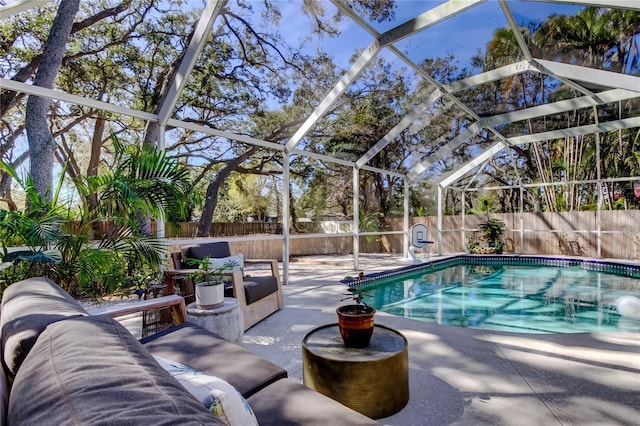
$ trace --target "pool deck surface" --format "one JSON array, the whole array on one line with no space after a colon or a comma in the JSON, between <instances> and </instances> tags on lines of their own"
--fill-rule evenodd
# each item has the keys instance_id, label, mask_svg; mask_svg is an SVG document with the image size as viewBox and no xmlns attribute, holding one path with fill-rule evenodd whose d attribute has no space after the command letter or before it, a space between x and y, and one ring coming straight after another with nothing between
<instances>
[{"instance_id":1,"label":"pool deck surface","mask_svg":"<svg viewBox=\"0 0 640 426\"><path fill-rule=\"evenodd\" d=\"M409 402L398 414L377 420L384 425L408 426L413 425L640 425L640 332L618 333L542 334L524 334L477 330L445 326L396 317L380 312L376 314L376 323L391 327L403 333L409 341ZM354 274L351 256L318 256L290 263L289 283L284 287L285 307L245 332L243 347L285 368L293 379L303 382L301 344L305 332L321 325L338 321L335 312L345 288L338 280ZM369 273L397 267L400 263L397 255L365 255L360 258L359 270Z\"/></svg>"}]
</instances>

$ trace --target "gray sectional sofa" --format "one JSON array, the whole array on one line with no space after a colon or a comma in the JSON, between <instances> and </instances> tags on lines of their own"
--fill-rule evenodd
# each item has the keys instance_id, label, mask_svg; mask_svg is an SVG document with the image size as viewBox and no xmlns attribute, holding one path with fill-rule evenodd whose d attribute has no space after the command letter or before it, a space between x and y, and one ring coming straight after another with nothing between
<instances>
[{"instance_id":1,"label":"gray sectional sofa","mask_svg":"<svg viewBox=\"0 0 640 426\"><path fill-rule=\"evenodd\" d=\"M139 341L117 321L106 315L91 315L57 285L45 278L35 278L12 284L3 293L0 318L3 369L7 378L5 385L7 407L2 416L5 424L12 425L204 425L226 424L198 401L175 379L157 363L153 355L173 360L200 371L223 378L235 387L248 401L260 425L347 425L378 424L372 420L288 378L285 370L270 362L193 324L186 322Z\"/></svg>"}]
</instances>

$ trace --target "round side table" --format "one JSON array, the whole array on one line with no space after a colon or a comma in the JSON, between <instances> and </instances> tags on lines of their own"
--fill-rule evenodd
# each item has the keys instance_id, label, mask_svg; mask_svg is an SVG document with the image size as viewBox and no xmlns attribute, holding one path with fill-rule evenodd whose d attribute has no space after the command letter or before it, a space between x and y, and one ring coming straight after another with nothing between
<instances>
[{"instance_id":1,"label":"round side table","mask_svg":"<svg viewBox=\"0 0 640 426\"><path fill-rule=\"evenodd\" d=\"M349 348L344 346L337 324L329 324L314 329L308 332L303 339L302 347L303 363L303 384L373 419L387 417L400 411L409 401L407 340L401 333L386 326L376 325L369 346L363 349Z\"/></svg>"},{"instance_id":2,"label":"round side table","mask_svg":"<svg viewBox=\"0 0 640 426\"><path fill-rule=\"evenodd\" d=\"M226 340L238 343L242 342L244 333L242 312L239 308L239 302L236 298L225 297L223 306L212 309L199 309L196 303L190 303L187 307L187 319L192 322L220 336Z\"/></svg>"}]
</instances>

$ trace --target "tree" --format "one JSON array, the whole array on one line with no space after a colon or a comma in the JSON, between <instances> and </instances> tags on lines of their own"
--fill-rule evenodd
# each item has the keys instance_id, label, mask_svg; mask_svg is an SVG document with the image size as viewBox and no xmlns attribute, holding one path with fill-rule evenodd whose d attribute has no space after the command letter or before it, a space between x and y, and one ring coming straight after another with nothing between
<instances>
[{"instance_id":1,"label":"tree","mask_svg":"<svg viewBox=\"0 0 640 426\"><path fill-rule=\"evenodd\" d=\"M48 126L47 115L49 103L49 99L42 97L31 95L27 103L26 116L26 128L29 144L31 163L31 174L35 187L41 195L45 195L51 188L53 181L53 166L55 147L55 142ZM46 88L52 88L64 54L67 40L71 31L72 25L80 4L80 0L67 0L61 2L43 50L43 55L34 80L34 85Z\"/></svg>"},{"instance_id":2,"label":"tree","mask_svg":"<svg viewBox=\"0 0 640 426\"><path fill-rule=\"evenodd\" d=\"M571 16L556 14L546 21L521 27L520 31L534 57L556 58L566 62L620 72L634 67L640 57L633 49L640 26L640 15L636 12L588 7ZM505 152L494 156L476 181L479 186L491 181L507 186L512 182L540 183L596 179L595 135L586 135L539 142L512 147L511 153ZM490 114L519 110L544 103L582 96L573 89L563 86L555 79L535 73L520 73L511 77L481 86L474 91L474 105L486 105L474 109ZM570 183L563 186L547 186L541 191L526 191L525 209L558 211L579 209L587 204L593 205L597 191L584 191L584 186ZM587 108L504 125L499 130L507 136L556 130L590 124L595 121L593 109ZM485 55L479 61L487 71L523 58L510 27L497 30L488 45ZM601 146L603 176L630 176L628 169L622 166L628 133L635 130L623 130L610 134L602 134L600 139L609 141ZM600 108L598 120L624 118L623 111L636 101L624 101ZM506 211L519 211L519 191L500 190L497 202ZM620 138L617 142L611 138L615 133ZM513 167L517 164L517 175ZM472 205L473 199L466 199Z\"/></svg>"},{"instance_id":3,"label":"tree","mask_svg":"<svg viewBox=\"0 0 640 426\"><path fill-rule=\"evenodd\" d=\"M328 56L321 52L314 58L288 46L283 36L273 31L275 26L262 27L261 16L280 19L277 3L265 2L261 7L261 14L244 14L226 7L221 13L221 25L214 29L175 108L175 117L203 125L251 135L269 135L275 132L263 132L248 124L258 122L268 109L267 99L280 100L288 121L278 121L278 139L266 139L281 142L293 132L322 96L321 87L330 87L343 71L335 69ZM102 3L83 3L79 19L70 30L73 37L62 63L56 84L67 92L135 107L150 112L157 111L192 33L197 11L185 8L181 1L161 3L155 0L126 0L107 9ZM58 161L65 164L70 177L75 178L85 173L95 174L100 161L110 161L113 152L104 134L108 131L140 137L142 126L138 120L120 118L111 113L98 114L89 108L77 106L68 107L56 102L50 110L51 127L64 130L55 136L59 146ZM201 179L212 170L224 170L223 163L235 164L233 172L265 174L265 164L279 162L277 153L260 148L242 163L234 161L248 150L246 144L175 129L168 145L169 151L199 167ZM319 18L326 14L322 2L304 2L303 11L309 15L316 35L334 35L333 21L328 25ZM353 6L373 19L381 21L393 15L393 2L355 1ZM40 63L40 57L36 52L12 62L15 80L26 81ZM15 32L1 47L9 49L20 36L38 51L37 41L46 37L38 32L39 25L31 25ZM38 12L25 14L26 18L37 20L53 8L41 8ZM19 109L20 94L0 106ZM155 139L152 124L141 139L149 142ZM205 206L204 211L214 210L216 197L209 196ZM292 81L303 83L305 93L290 85ZM88 156L82 144L88 138L92 141ZM238 8L252 8L256 6L240 2ZM22 25L21 19L14 19L15 25ZM17 49L11 52L18 59ZM221 178L231 175L223 172ZM5 91L2 96L13 94Z\"/></svg>"},{"instance_id":4,"label":"tree","mask_svg":"<svg viewBox=\"0 0 640 426\"><path fill-rule=\"evenodd\" d=\"M573 16L555 15L541 25L535 36L536 43L543 48L547 57L559 56L563 61L591 67L608 69L617 72L624 72L633 73L638 71L639 61L637 37L640 32L640 12L630 10L608 9L590 6L583 9Z\"/></svg>"}]
</instances>

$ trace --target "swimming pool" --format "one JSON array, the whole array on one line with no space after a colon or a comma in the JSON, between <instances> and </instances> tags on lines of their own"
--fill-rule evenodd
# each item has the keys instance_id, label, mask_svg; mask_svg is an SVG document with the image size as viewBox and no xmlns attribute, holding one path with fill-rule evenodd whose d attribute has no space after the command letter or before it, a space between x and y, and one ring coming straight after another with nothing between
<instances>
[{"instance_id":1,"label":"swimming pool","mask_svg":"<svg viewBox=\"0 0 640 426\"><path fill-rule=\"evenodd\" d=\"M572 259L511 256L459 256L452 259L419 266L412 266L366 276L360 283L366 288L365 302L380 311L399 316L446 325L492 330L531 333L569 333L603 331L640 331L640 319L620 315L615 302L621 297L640 296L640 267L597 261L583 261Z\"/></svg>"}]
</instances>

